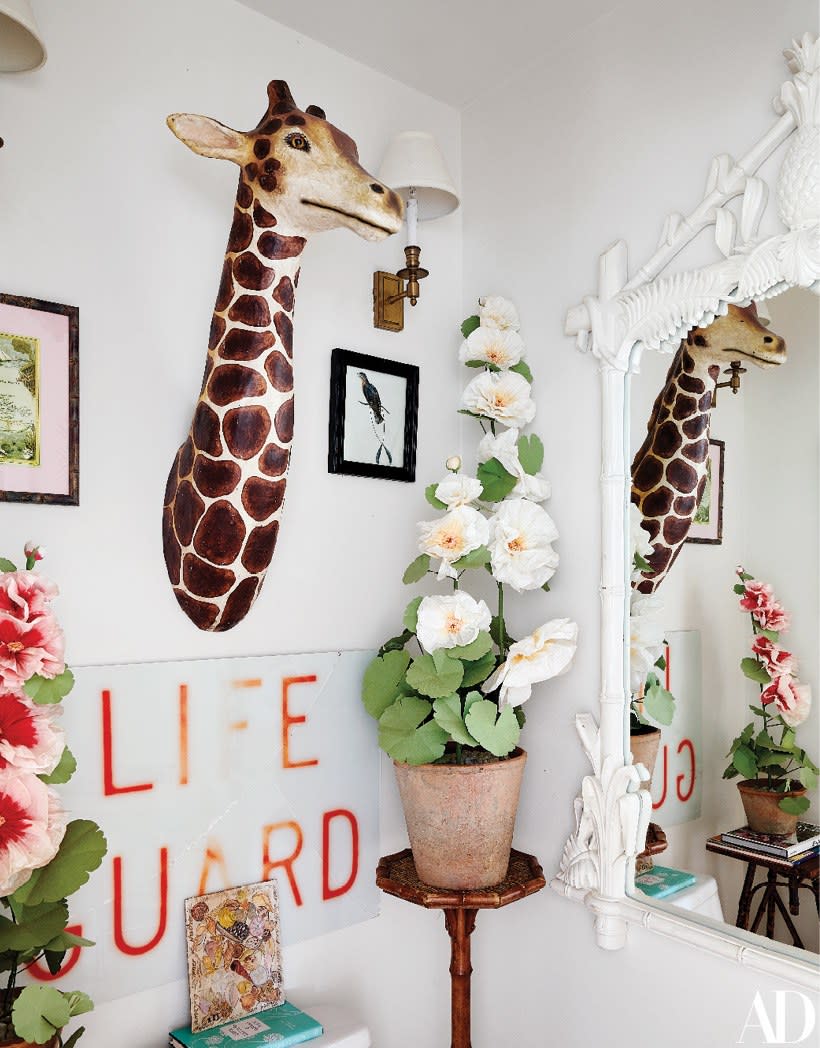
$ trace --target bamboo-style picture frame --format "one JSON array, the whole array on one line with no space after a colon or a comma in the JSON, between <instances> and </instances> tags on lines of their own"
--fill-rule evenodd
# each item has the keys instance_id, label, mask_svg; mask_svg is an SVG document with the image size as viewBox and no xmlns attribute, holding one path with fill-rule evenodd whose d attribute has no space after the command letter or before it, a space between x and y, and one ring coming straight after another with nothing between
<instances>
[{"instance_id":1,"label":"bamboo-style picture frame","mask_svg":"<svg viewBox=\"0 0 820 1048\"><path fill-rule=\"evenodd\" d=\"M79 308L74 306L0 293L0 501L75 506L79 504Z\"/></svg>"}]
</instances>

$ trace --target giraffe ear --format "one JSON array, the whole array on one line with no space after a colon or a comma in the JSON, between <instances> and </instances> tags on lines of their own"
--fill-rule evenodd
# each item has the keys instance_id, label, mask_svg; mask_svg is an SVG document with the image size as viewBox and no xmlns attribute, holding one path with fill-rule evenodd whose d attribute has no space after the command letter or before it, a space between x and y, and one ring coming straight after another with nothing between
<instances>
[{"instance_id":1,"label":"giraffe ear","mask_svg":"<svg viewBox=\"0 0 820 1048\"><path fill-rule=\"evenodd\" d=\"M194 114L172 114L167 119L168 126L176 136L193 151L201 155L214 158L230 160L239 164L243 164L248 148L248 141L245 135L226 126L211 118Z\"/></svg>"},{"instance_id":2,"label":"giraffe ear","mask_svg":"<svg viewBox=\"0 0 820 1048\"><path fill-rule=\"evenodd\" d=\"M307 115L308 114L322 119L326 119L326 113L321 107L313 105L309 105L306 110Z\"/></svg>"}]
</instances>

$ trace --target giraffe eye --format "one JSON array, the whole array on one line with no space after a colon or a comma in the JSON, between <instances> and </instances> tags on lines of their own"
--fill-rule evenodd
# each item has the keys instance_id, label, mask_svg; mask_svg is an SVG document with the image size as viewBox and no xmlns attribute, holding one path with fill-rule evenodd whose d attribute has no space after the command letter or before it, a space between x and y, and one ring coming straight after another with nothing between
<instances>
[{"instance_id":1,"label":"giraffe eye","mask_svg":"<svg viewBox=\"0 0 820 1048\"><path fill-rule=\"evenodd\" d=\"M310 145L306 137L300 133L291 133L286 139L288 145L294 149L307 152L310 148Z\"/></svg>"}]
</instances>

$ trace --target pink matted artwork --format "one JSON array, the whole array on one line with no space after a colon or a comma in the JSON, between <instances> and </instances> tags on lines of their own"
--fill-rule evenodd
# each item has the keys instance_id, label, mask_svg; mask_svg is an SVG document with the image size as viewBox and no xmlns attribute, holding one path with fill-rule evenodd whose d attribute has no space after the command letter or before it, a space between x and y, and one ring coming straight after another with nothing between
<instances>
[{"instance_id":1,"label":"pink matted artwork","mask_svg":"<svg viewBox=\"0 0 820 1048\"><path fill-rule=\"evenodd\" d=\"M0 294L0 500L71 505L79 504L79 425L78 340L79 312L77 307L30 298Z\"/></svg>"}]
</instances>

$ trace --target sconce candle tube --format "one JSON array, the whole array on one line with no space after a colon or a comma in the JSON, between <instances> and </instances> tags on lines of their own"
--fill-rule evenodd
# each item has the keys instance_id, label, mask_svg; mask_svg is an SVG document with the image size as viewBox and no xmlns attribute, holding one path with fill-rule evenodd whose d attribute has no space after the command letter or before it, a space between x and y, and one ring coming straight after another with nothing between
<instances>
[{"instance_id":1,"label":"sconce candle tube","mask_svg":"<svg viewBox=\"0 0 820 1048\"><path fill-rule=\"evenodd\" d=\"M414 189L411 188L409 198L406 204L407 238L407 242L408 246L416 246L418 241L417 233L418 203Z\"/></svg>"}]
</instances>

